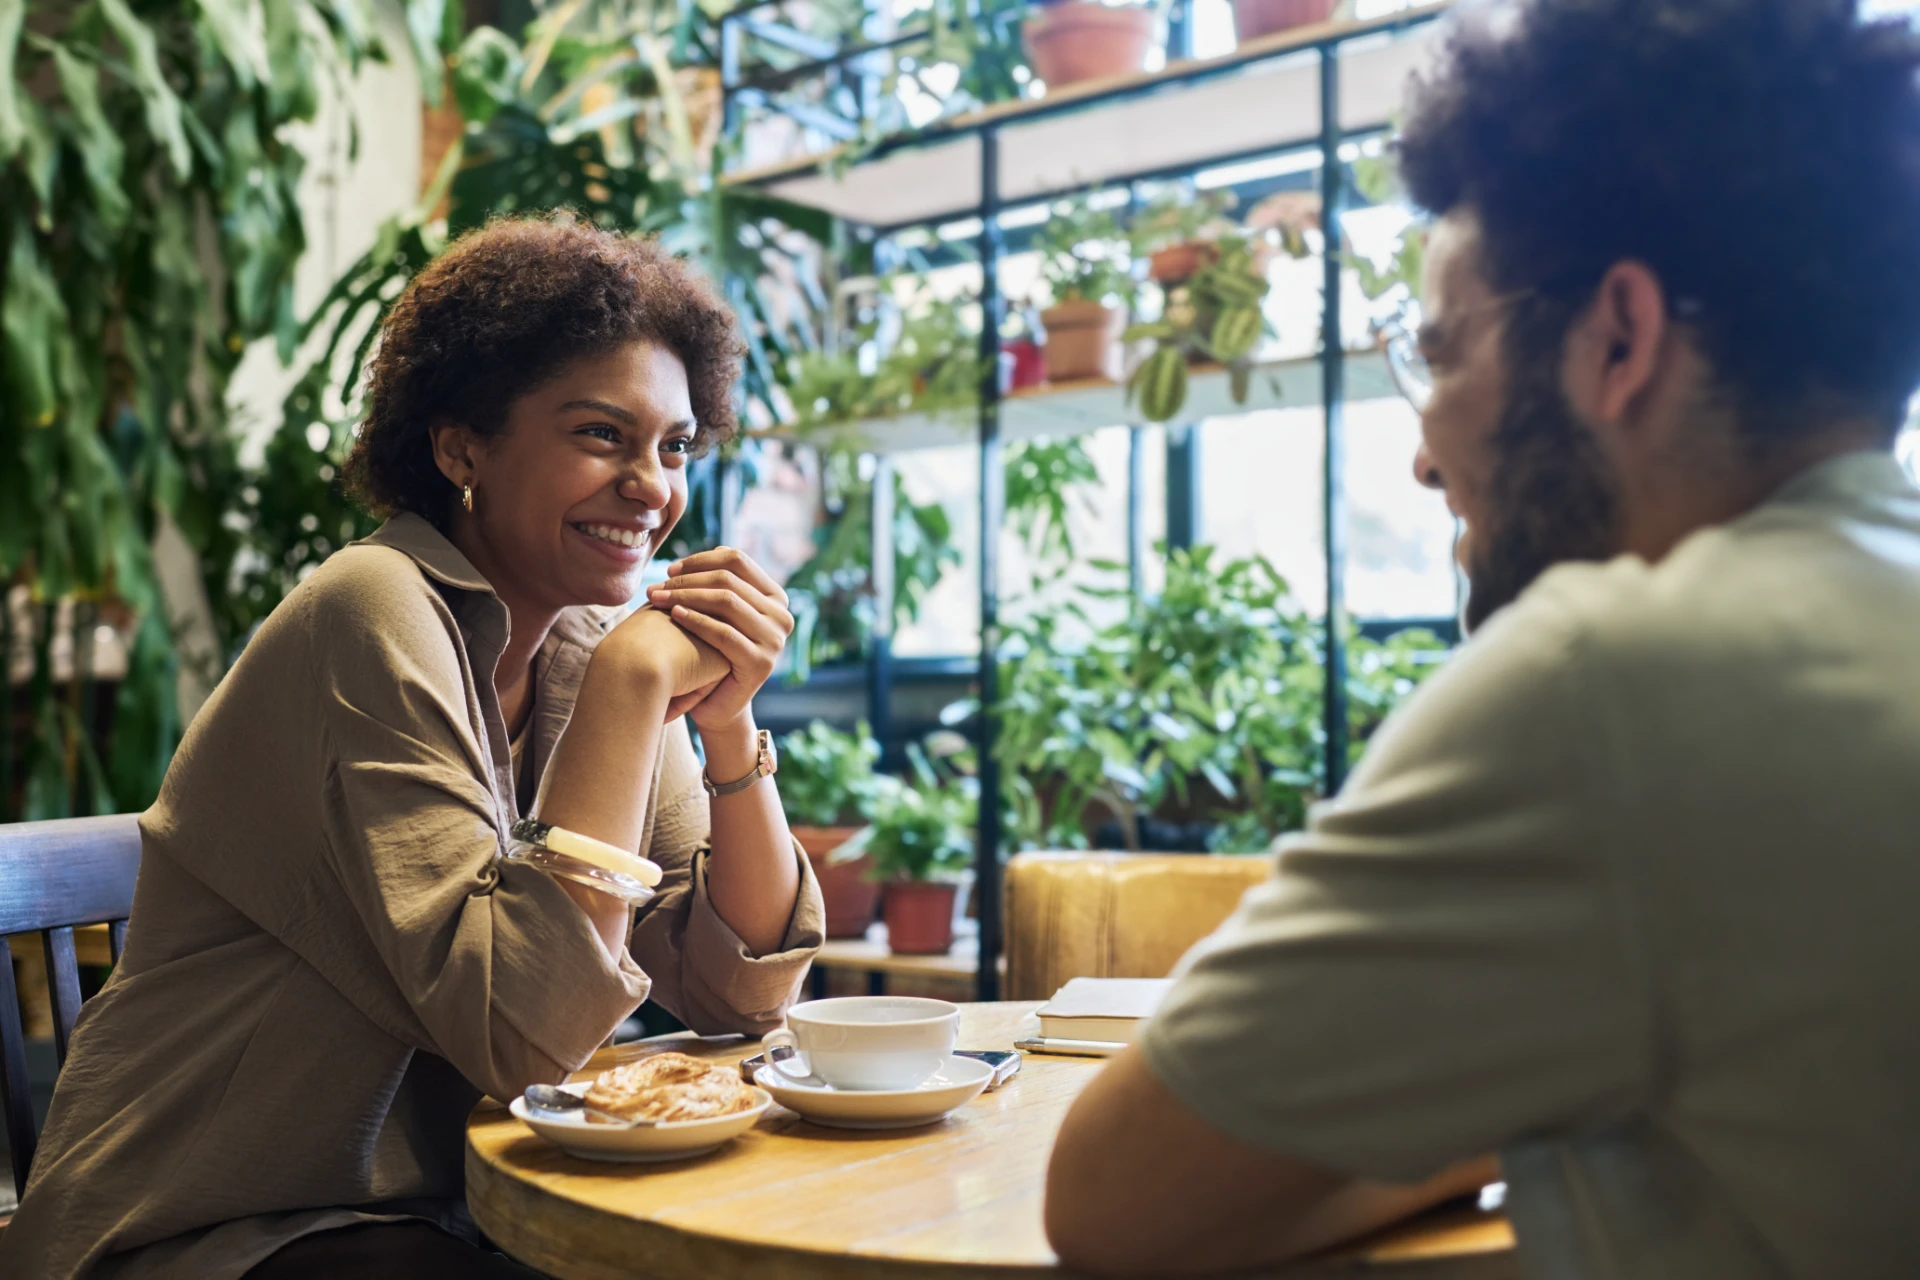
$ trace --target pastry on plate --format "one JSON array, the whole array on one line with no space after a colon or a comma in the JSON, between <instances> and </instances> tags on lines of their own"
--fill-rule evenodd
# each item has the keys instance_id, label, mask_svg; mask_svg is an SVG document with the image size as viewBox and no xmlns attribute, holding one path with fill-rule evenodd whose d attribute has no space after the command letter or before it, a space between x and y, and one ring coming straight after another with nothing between
<instances>
[{"instance_id":1,"label":"pastry on plate","mask_svg":"<svg viewBox=\"0 0 1920 1280\"><path fill-rule=\"evenodd\" d=\"M677 1052L661 1052L610 1069L595 1078L584 1098L589 1106L628 1119L648 1120L656 1123L708 1119L747 1109L755 1103L755 1091L743 1082L734 1066L705 1061Z\"/></svg>"}]
</instances>

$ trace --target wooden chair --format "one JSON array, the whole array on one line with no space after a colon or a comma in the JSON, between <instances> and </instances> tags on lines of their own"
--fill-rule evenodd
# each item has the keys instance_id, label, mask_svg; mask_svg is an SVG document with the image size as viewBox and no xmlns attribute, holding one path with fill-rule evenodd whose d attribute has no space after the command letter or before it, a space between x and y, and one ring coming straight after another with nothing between
<instances>
[{"instance_id":1,"label":"wooden chair","mask_svg":"<svg viewBox=\"0 0 1920 1280\"><path fill-rule=\"evenodd\" d=\"M53 1031L57 1059L64 1064L81 1001L74 927L107 924L112 961L119 961L142 851L136 814L0 825L0 935L41 933L53 1012ZM27 1070L26 1043L10 954L0 950L0 1059L0 1106L4 1111L16 1190L23 1193L37 1141Z\"/></svg>"},{"instance_id":2,"label":"wooden chair","mask_svg":"<svg viewBox=\"0 0 1920 1280\"><path fill-rule=\"evenodd\" d=\"M1110 853L1025 853L1012 858L1005 873L1007 1000L1045 1000L1072 977L1164 977L1194 943L1209 934L1232 912L1247 889L1271 876L1272 858L1264 856L1165 855Z\"/></svg>"}]
</instances>

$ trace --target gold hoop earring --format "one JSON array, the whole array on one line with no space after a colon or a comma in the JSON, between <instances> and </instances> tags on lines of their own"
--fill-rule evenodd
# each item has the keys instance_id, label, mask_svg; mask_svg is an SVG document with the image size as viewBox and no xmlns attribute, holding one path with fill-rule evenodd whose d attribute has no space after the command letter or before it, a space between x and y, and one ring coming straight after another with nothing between
<instances>
[{"instance_id":1,"label":"gold hoop earring","mask_svg":"<svg viewBox=\"0 0 1920 1280\"><path fill-rule=\"evenodd\" d=\"M473 491L471 483L462 485L462 504L465 511L470 514L473 510Z\"/></svg>"}]
</instances>

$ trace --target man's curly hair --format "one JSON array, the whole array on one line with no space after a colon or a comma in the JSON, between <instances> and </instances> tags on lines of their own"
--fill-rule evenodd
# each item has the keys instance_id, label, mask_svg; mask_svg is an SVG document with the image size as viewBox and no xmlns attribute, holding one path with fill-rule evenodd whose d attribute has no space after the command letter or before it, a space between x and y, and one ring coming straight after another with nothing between
<instances>
[{"instance_id":1,"label":"man's curly hair","mask_svg":"<svg viewBox=\"0 0 1920 1280\"><path fill-rule=\"evenodd\" d=\"M429 426L448 419L487 437L503 430L510 405L579 358L605 354L637 340L653 340L675 353L685 365L696 426L696 453L731 438L737 427L733 396L743 348L735 317L706 280L651 238L630 237L594 228L563 212L537 217L499 218L464 235L413 279L387 315L369 369L366 414L345 466L349 493L377 516L408 510L444 527L457 493L435 464Z\"/></svg>"},{"instance_id":2,"label":"man's curly hair","mask_svg":"<svg viewBox=\"0 0 1920 1280\"><path fill-rule=\"evenodd\" d=\"M1612 264L1637 259L1659 274L1670 299L1696 302L1695 325L1722 390L1757 442L1782 439L1817 425L1808 410L1831 408L1874 415L1894 430L1920 374L1920 44L1905 20L1861 22L1856 0L1522 0L1463 14L1436 70L1416 83L1398 155L1411 198L1433 214L1469 209L1481 220L1485 272L1493 289L1582 303Z\"/></svg>"}]
</instances>

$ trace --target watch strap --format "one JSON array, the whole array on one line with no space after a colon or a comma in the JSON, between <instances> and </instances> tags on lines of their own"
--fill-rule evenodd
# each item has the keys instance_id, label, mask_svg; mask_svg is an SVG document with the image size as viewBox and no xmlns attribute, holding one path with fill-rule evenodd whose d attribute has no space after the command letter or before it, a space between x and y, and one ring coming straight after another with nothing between
<instances>
[{"instance_id":1,"label":"watch strap","mask_svg":"<svg viewBox=\"0 0 1920 1280\"><path fill-rule=\"evenodd\" d=\"M758 750L754 769L742 778L723 784L715 784L703 769L702 778L703 786L710 797L723 797L743 791L754 785L762 778L772 776L777 772L777 760L770 730L759 730L756 736Z\"/></svg>"}]
</instances>

